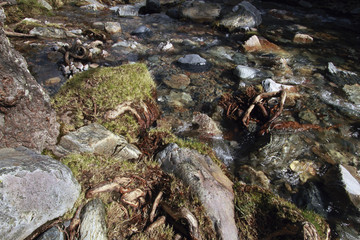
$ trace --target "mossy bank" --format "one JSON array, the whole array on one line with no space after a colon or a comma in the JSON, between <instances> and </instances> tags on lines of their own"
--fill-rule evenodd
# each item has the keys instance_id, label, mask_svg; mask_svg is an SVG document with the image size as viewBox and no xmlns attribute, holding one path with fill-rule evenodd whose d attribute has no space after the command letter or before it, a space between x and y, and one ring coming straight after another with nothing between
<instances>
[{"instance_id":1,"label":"mossy bank","mask_svg":"<svg viewBox=\"0 0 360 240\"><path fill-rule=\"evenodd\" d=\"M143 64L131 64L114 67L102 67L76 74L73 78L69 79L52 100L53 106L57 112L61 126L62 134L93 122L97 122L103 125L116 134L121 134L126 136L131 139L137 136L139 129L139 120L134 115L134 111L127 111L115 118L107 119L104 114L115 109L122 104L128 102L127 108L131 110L131 104L140 105L151 103L152 108L156 108L153 97L155 84L146 66ZM142 117L145 113L139 113ZM141 110L140 106L137 111Z\"/></svg>"}]
</instances>

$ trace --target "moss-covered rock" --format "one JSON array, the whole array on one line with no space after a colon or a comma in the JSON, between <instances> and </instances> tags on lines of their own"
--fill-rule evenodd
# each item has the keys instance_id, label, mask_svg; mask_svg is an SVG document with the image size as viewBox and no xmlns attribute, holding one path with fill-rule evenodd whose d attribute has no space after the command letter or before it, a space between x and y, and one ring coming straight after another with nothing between
<instances>
[{"instance_id":1,"label":"moss-covered rock","mask_svg":"<svg viewBox=\"0 0 360 240\"><path fill-rule=\"evenodd\" d=\"M92 122L97 122L103 125L114 133L124 135L132 140L139 132L139 128L145 128L151 125L158 115L158 109L153 97L153 93L155 84L147 68L144 64L130 64L116 67L102 67L77 74L63 86L53 99L53 105L57 112L62 128L63 133L70 131Z\"/></svg>"}]
</instances>

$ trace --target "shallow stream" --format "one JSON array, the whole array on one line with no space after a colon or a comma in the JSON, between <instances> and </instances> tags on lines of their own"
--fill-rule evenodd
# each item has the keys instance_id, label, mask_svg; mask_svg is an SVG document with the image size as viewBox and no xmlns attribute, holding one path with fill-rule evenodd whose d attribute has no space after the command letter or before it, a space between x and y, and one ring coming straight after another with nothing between
<instances>
[{"instance_id":1,"label":"shallow stream","mask_svg":"<svg viewBox=\"0 0 360 240\"><path fill-rule=\"evenodd\" d=\"M330 172L334 163L348 165L360 170L360 87L355 85L360 83L360 33L352 26L352 20L345 17L333 16L319 10L288 6L267 2L254 4L261 10L263 20L257 31L229 33L209 24L198 23L170 18L165 13L145 15L134 17L120 17L110 10L104 11L89 11L74 6L59 10L54 17L49 17L48 21L61 24L69 30L90 29L93 22L120 22L122 31L107 39L102 47L108 54L93 61L101 66L111 66L131 62L145 62L157 82L157 100L162 112L163 122L169 123L180 137L197 137L198 133L192 123L193 112L201 112L207 114L220 124L224 134L219 138L207 139L219 156L240 179L242 175L242 166L247 165L258 171L262 171L270 181L270 189L301 207L313 210L328 218L336 231L332 236L344 239L359 239L360 219L359 214L343 204L336 196L332 196L327 184L328 179L335 178ZM254 130L244 128L236 123L224 120L222 113L226 111L217 105L223 93L233 93L243 86L258 85L264 80L263 76L270 77L276 82L296 86L297 91L288 96L283 113L277 121L294 121L304 124L318 125L320 129L311 129L304 131L293 127L279 130L274 129L264 136L258 136ZM26 56L31 71L39 83L53 95L66 80L62 72L63 56L54 50L59 49L59 42L73 44L76 38L60 39L47 39L13 39L14 46ZM175 64L177 60L187 54L198 54L211 63L211 70L198 73L185 70ZM242 44L254 34L260 35L281 48L275 51L249 52L244 51ZM251 79L240 79L232 73L237 65L245 65L259 69L265 73L262 77ZM172 77L180 75L191 80L189 85L175 89L166 84ZM313 37L313 44L298 44L293 42L293 38L296 33L304 33ZM137 28L144 25L152 31L151 35L141 37L130 34ZM173 44L173 51L161 51L158 46L169 41ZM328 69L330 61L338 70L339 75L332 75ZM78 35L82 42L90 41ZM343 90L346 85L351 86L349 91Z\"/></svg>"}]
</instances>

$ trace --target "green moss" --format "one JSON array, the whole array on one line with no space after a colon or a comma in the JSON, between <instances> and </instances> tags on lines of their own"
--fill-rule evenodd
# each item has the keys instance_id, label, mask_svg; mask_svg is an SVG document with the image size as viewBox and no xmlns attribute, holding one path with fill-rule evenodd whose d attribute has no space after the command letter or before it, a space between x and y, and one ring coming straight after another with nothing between
<instances>
[{"instance_id":1,"label":"green moss","mask_svg":"<svg viewBox=\"0 0 360 240\"><path fill-rule=\"evenodd\" d=\"M290 226L294 229L293 235L284 236L280 239L298 239L296 235L301 234L300 230L304 221L307 221L313 224L322 240L326 236L327 224L323 218L313 212L303 211L298 208L293 204L283 199L269 191L256 186L246 186L238 183L234 185L236 222L240 231L240 235L242 239L261 239L274 233L279 233Z\"/></svg>"},{"instance_id":2,"label":"green moss","mask_svg":"<svg viewBox=\"0 0 360 240\"><path fill-rule=\"evenodd\" d=\"M4 8L7 17L6 18L5 23L8 24L16 23L27 17L36 17L42 15L51 15L51 11L48 10L40 4L39 4L37 0L18 0L16 5L6 6Z\"/></svg>"},{"instance_id":3,"label":"green moss","mask_svg":"<svg viewBox=\"0 0 360 240\"><path fill-rule=\"evenodd\" d=\"M166 224L164 225L162 225L150 232L142 232L138 234L135 234L132 238L131 236L131 240L148 240L155 239L162 240L173 239L175 235L174 231L172 227Z\"/></svg>"},{"instance_id":4,"label":"green moss","mask_svg":"<svg viewBox=\"0 0 360 240\"><path fill-rule=\"evenodd\" d=\"M80 127L89 122L97 122L104 125L111 131L118 134L123 134L136 133L138 129L138 123L132 116L126 115L120 119L114 120L107 120L103 118L107 111L115 109L115 107L125 102L138 102L152 99L152 93L155 87L155 84L149 72L144 64L131 64L115 67L104 67L91 70L77 74L65 84L53 99L52 103L59 116L66 114L71 116L71 124L62 123L63 128L68 129L72 129Z\"/></svg>"}]
</instances>

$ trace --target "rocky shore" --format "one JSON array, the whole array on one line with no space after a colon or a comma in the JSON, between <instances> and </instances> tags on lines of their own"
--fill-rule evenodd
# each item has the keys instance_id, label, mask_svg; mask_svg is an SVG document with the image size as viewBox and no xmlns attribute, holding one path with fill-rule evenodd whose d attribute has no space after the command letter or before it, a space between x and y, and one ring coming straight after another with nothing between
<instances>
[{"instance_id":1,"label":"rocky shore","mask_svg":"<svg viewBox=\"0 0 360 240\"><path fill-rule=\"evenodd\" d=\"M359 99L360 69L356 64L359 59L359 4L349 1L327 4L322 1L191 1L163 0L129 1L5 0L0 6L0 239L68 239L227 239L358 239L360 219L360 151Z\"/></svg>"}]
</instances>

